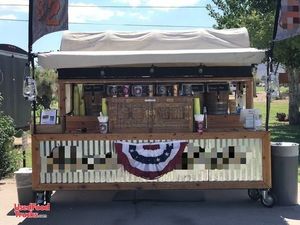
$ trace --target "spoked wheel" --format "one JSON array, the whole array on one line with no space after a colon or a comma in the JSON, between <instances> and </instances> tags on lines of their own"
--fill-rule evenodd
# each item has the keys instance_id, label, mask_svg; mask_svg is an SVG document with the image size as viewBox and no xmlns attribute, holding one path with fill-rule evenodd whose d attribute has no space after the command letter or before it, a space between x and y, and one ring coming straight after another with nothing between
<instances>
[{"instance_id":1,"label":"spoked wheel","mask_svg":"<svg viewBox=\"0 0 300 225\"><path fill-rule=\"evenodd\" d=\"M275 198L273 194L269 191L261 191L263 192L261 196L261 200L260 198L262 204L266 207L270 208L274 206L275 202Z\"/></svg>"},{"instance_id":2,"label":"spoked wheel","mask_svg":"<svg viewBox=\"0 0 300 225\"><path fill-rule=\"evenodd\" d=\"M248 189L248 195L251 200L256 201L260 199L261 195L260 191L257 189Z\"/></svg>"}]
</instances>

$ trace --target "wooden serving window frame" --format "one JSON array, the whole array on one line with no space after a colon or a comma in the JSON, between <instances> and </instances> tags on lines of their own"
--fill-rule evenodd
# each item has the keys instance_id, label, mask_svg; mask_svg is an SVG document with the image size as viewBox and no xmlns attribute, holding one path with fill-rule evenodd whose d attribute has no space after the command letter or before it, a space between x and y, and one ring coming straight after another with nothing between
<instances>
[{"instance_id":1,"label":"wooden serving window frame","mask_svg":"<svg viewBox=\"0 0 300 225\"><path fill-rule=\"evenodd\" d=\"M136 85L141 83L150 85L151 84L155 85L160 84L170 85L170 80L162 78L160 79L153 79L149 78L144 80L138 79L88 79L84 80L80 79L61 79L58 81L59 85L59 117L61 118L61 122L63 126L63 133L65 133L66 121L66 117L70 117L66 111L66 85L69 84L73 85L76 84L91 84L108 85L112 84L121 85ZM224 78L190 78L192 79L174 78L172 81L173 84L191 84L196 83L200 84L207 83L214 83L235 82L243 82L246 89L246 108L253 108L253 82L254 84L253 78L238 77L232 78L228 77ZM82 116L83 119L88 116Z\"/></svg>"}]
</instances>

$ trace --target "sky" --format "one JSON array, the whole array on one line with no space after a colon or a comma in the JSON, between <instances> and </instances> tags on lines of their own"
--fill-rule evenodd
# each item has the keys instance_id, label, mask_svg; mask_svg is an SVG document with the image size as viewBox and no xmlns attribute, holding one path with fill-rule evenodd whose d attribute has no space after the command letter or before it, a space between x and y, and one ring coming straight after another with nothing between
<instances>
[{"instance_id":1,"label":"sky","mask_svg":"<svg viewBox=\"0 0 300 225\"><path fill-rule=\"evenodd\" d=\"M211 3L211 0L109 0L103 0L99 1L93 0L69 0L69 31L84 32L100 32L109 30L118 31L134 31L157 30L188 30L200 28L211 28L216 22L209 16L208 12L205 8L206 4ZM0 44L10 44L15 45L27 51L28 49L28 4L29 0L0 0ZM33 52L46 52L59 50L62 32L55 32L44 36L38 40L33 45ZM188 27L162 27L142 26L144 25L160 25L183 26ZM25 6L12 6L13 4L23 5ZM96 6L115 6L113 7L98 7ZM13 20L26 20L24 21L11 21ZM128 8L122 7L115 7L118 6L125 6ZM191 8L197 6L204 6L202 7ZM82 6L93 6L91 7L80 7ZM163 6L159 8L153 6Z\"/></svg>"}]
</instances>

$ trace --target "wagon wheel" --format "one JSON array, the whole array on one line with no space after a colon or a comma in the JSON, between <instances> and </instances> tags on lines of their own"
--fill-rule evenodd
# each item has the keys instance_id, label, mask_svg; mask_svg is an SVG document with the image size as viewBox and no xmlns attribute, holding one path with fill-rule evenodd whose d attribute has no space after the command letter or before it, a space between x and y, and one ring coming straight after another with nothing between
<instances>
[{"instance_id":1,"label":"wagon wheel","mask_svg":"<svg viewBox=\"0 0 300 225\"><path fill-rule=\"evenodd\" d=\"M258 189L248 189L248 195L251 200L256 201L260 199L261 195L261 194Z\"/></svg>"},{"instance_id":2,"label":"wagon wheel","mask_svg":"<svg viewBox=\"0 0 300 225\"><path fill-rule=\"evenodd\" d=\"M52 191L45 191L45 204L52 202L51 201Z\"/></svg>"},{"instance_id":3,"label":"wagon wheel","mask_svg":"<svg viewBox=\"0 0 300 225\"><path fill-rule=\"evenodd\" d=\"M36 196L35 201L37 205L44 205L45 194L44 191L38 191L37 193L36 191Z\"/></svg>"},{"instance_id":4,"label":"wagon wheel","mask_svg":"<svg viewBox=\"0 0 300 225\"><path fill-rule=\"evenodd\" d=\"M266 207L270 208L274 206L275 202L275 198L273 194L269 191L266 191L265 195L264 192L261 196L261 203Z\"/></svg>"}]
</instances>

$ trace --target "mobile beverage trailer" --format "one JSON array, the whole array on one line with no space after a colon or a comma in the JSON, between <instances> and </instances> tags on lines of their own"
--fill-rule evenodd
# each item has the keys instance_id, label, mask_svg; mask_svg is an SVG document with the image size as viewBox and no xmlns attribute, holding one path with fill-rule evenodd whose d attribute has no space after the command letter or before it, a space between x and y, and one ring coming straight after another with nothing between
<instances>
[{"instance_id":1,"label":"mobile beverage trailer","mask_svg":"<svg viewBox=\"0 0 300 225\"><path fill-rule=\"evenodd\" d=\"M45 194L52 190L117 190L140 189L218 189L239 188L248 189L249 197L255 200L261 198L264 205L269 206L275 202L267 190L271 187L270 142L269 133L261 129L256 129L255 120L254 125L247 129L239 114L241 109L253 109L253 65L260 63L266 55L264 51L250 48L248 33L246 29L217 30L134 32L64 33L61 44L61 51L38 54L38 63L46 69L57 69L59 89L59 124L51 124L36 125L36 132L32 135L33 189ZM50 200L46 194L46 201ZM201 118L198 122L195 118Z\"/></svg>"}]
</instances>

